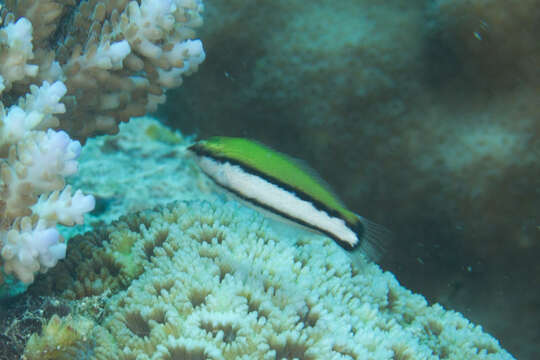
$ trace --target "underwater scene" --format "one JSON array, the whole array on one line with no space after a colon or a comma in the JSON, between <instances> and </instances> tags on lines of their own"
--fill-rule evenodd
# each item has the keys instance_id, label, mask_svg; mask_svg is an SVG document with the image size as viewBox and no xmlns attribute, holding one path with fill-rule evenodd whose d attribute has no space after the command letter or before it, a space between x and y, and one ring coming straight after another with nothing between
<instances>
[{"instance_id":1,"label":"underwater scene","mask_svg":"<svg viewBox=\"0 0 540 360\"><path fill-rule=\"evenodd\" d=\"M540 0L387 0L0 0L0 360L109 360L358 360L540 360L540 16Z\"/></svg>"}]
</instances>

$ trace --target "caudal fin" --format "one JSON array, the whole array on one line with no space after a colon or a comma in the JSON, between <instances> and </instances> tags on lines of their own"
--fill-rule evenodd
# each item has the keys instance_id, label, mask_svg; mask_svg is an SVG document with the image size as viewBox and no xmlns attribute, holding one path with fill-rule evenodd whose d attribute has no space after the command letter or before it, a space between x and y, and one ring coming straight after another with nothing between
<instances>
[{"instance_id":1,"label":"caudal fin","mask_svg":"<svg viewBox=\"0 0 540 360\"><path fill-rule=\"evenodd\" d=\"M375 223L363 217L359 216L359 217L364 229L359 248L369 259L375 262L381 259L388 250L394 238L394 234L389 230L383 226Z\"/></svg>"}]
</instances>

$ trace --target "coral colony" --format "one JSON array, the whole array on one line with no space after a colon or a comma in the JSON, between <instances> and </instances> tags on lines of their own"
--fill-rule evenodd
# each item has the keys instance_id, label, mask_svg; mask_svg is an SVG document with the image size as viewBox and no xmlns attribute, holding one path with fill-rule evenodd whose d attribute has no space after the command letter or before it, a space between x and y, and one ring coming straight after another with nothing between
<instances>
[{"instance_id":1,"label":"coral colony","mask_svg":"<svg viewBox=\"0 0 540 360\"><path fill-rule=\"evenodd\" d=\"M91 354L91 359L312 359L368 359L381 360L404 359L502 359L513 359L493 338L458 313L444 310L440 305L429 306L424 298L400 286L394 276L362 258L353 263L347 252L328 237L289 227L282 231L270 225L261 214L234 201L225 202L215 198L210 201L182 201L128 216L96 233L90 233L72 240L73 250L62 265L53 269L40 285L39 293L46 294L48 289L56 289L59 299L91 305L87 312L73 316L51 318L40 335L36 334L28 341L25 354L27 359L42 359L45 353L51 358L78 359L77 354L83 351Z\"/></svg>"},{"instance_id":2,"label":"coral colony","mask_svg":"<svg viewBox=\"0 0 540 360\"><path fill-rule=\"evenodd\" d=\"M70 136L84 141L90 135L117 132L117 123L155 109L157 104L164 101L164 89L181 85L182 75L195 71L204 58L201 41L192 39L194 33L192 28L201 24L202 3L195 0L159 1L87 1L74 8L75 2L39 1L6 1L0 13L0 89L2 109L0 115L0 146L2 159L1 224L0 242L1 260L0 285L8 274L27 284L33 282L35 271L45 271L66 255L66 244L55 228L57 223L69 226L82 223L83 215L94 208L94 199L65 185L64 178L77 172L77 158L82 146Z\"/></svg>"}]
</instances>

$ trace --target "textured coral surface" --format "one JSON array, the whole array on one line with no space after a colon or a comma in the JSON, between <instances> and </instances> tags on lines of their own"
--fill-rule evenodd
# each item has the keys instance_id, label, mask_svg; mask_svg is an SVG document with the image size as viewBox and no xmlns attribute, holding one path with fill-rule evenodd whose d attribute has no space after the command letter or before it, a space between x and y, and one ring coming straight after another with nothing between
<instances>
[{"instance_id":1,"label":"textured coral surface","mask_svg":"<svg viewBox=\"0 0 540 360\"><path fill-rule=\"evenodd\" d=\"M424 298L401 287L392 275L381 271L377 264L367 263L360 253L351 261L346 252L328 238L284 225L269 225L262 215L236 203L215 200L211 202L179 202L158 209L124 217L119 221L71 240L69 257L32 288L37 293L73 300L78 310L66 317L53 316L40 334L32 336L26 346L25 359L77 359L82 355L91 359L354 359L512 359L493 338L455 312L445 310L439 305L429 306Z\"/></svg>"}]
</instances>

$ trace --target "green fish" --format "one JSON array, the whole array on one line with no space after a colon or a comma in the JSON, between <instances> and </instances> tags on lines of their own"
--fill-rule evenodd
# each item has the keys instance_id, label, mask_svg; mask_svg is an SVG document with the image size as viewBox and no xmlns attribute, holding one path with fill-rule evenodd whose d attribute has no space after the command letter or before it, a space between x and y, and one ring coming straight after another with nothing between
<instances>
[{"instance_id":1,"label":"green fish","mask_svg":"<svg viewBox=\"0 0 540 360\"><path fill-rule=\"evenodd\" d=\"M352 250L360 247L373 260L379 257L390 234L387 230L347 209L343 203L313 171L296 160L255 141L242 138L226 137L213 137L198 142L187 149L194 154L201 169L219 185L241 198L255 205L301 225L325 234L333 239L346 250Z\"/></svg>"}]
</instances>

